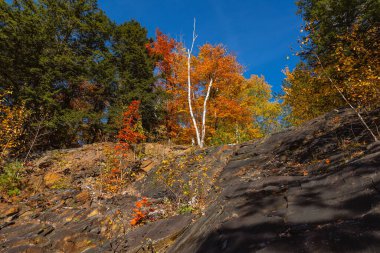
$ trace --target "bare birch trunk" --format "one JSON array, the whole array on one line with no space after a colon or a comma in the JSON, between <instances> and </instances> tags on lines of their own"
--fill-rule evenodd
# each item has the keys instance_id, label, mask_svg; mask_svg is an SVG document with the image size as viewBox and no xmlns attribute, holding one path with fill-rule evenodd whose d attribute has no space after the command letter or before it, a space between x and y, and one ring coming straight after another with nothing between
<instances>
[{"instance_id":1,"label":"bare birch trunk","mask_svg":"<svg viewBox=\"0 0 380 253\"><path fill-rule=\"evenodd\" d=\"M190 114L195 130L196 134L197 144L200 148L204 148L204 141L206 133L206 122L207 108L207 104L210 94L211 89L213 84L213 78L211 78L207 87L207 91L204 99L202 117L201 134L198 127L197 121L194 115L192 105L192 101L191 94L192 96L191 77L191 56L197 36L195 31L196 29L196 21L194 18L193 37L191 47L191 48L187 50L188 56L187 62L188 72L188 101Z\"/></svg>"},{"instance_id":2,"label":"bare birch trunk","mask_svg":"<svg viewBox=\"0 0 380 253\"><path fill-rule=\"evenodd\" d=\"M206 124L205 126L206 121L207 107L207 102L209 98L211 88L213 84L213 79L211 78L207 89L207 93L204 100L203 110L202 121L202 128L201 139L201 143L200 147L203 148L204 144L204 140L206 132Z\"/></svg>"},{"instance_id":3,"label":"bare birch trunk","mask_svg":"<svg viewBox=\"0 0 380 253\"><path fill-rule=\"evenodd\" d=\"M188 66L188 101L190 114L196 133L197 145L202 148L200 135L198 126L193 112L191 94L191 55L194 47L195 41L197 37L195 33L196 21L194 18L193 37L191 47L188 51L187 68Z\"/></svg>"}]
</instances>

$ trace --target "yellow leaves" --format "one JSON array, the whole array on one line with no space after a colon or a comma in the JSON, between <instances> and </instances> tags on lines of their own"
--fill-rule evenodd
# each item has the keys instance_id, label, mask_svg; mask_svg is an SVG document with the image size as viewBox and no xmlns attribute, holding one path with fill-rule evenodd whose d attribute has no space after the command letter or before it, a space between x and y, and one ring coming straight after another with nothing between
<instances>
[{"instance_id":1,"label":"yellow leaves","mask_svg":"<svg viewBox=\"0 0 380 253\"><path fill-rule=\"evenodd\" d=\"M354 25L352 28L352 32L339 36L340 41L335 47L336 62L334 64L335 69L338 71L339 75L337 76L341 81L337 83L351 103L368 107L372 107L379 103L380 92L378 88L380 85L378 79L380 75L380 52L377 46L372 43L378 39L379 28L375 27L369 30L366 34L362 34L358 26Z\"/></svg>"},{"instance_id":2,"label":"yellow leaves","mask_svg":"<svg viewBox=\"0 0 380 253\"><path fill-rule=\"evenodd\" d=\"M205 158L206 153L202 153L196 154L192 152L182 156L170 157L166 162L161 164L155 172L155 179L157 183L161 183L172 193L176 196L176 200L179 201L178 204L187 204L191 202L191 206L196 209L199 208L211 186L212 178L208 175L210 170L209 163L209 159Z\"/></svg>"},{"instance_id":3,"label":"yellow leaves","mask_svg":"<svg viewBox=\"0 0 380 253\"><path fill-rule=\"evenodd\" d=\"M365 107L370 109L376 107L380 104L380 51L377 42L379 39L379 27L374 27L364 33L357 25L353 25L349 32L337 36L335 44L331 45L331 54L326 56L329 60L322 60L324 68L317 64L311 66L301 63L294 71L284 70L286 77L283 97L285 105L289 105L292 109L291 114L292 122L298 124L306 120L313 118L334 108L347 105L339 93L343 93L350 102L357 107ZM328 79L329 77L334 81L335 88Z\"/></svg>"},{"instance_id":4,"label":"yellow leaves","mask_svg":"<svg viewBox=\"0 0 380 253\"><path fill-rule=\"evenodd\" d=\"M98 215L99 214L99 210L98 209L94 209L90 214L89 213L87 217L93 217Z\"/></svg>"},{"instance_id":5,"label":"yellow leaves","mask_svg":"<svg viewBox=\"0 0 380 253\"><path fill-rule=\"evenodd\" d=\"M12 150L16 148L20 145L19 140L23 130L23 125L28 115L28 113L24 106L13 106L6 100L12 93L8 91L0 91L0 164L3 159L9 155Z\"/></svg>"}]
</instances>

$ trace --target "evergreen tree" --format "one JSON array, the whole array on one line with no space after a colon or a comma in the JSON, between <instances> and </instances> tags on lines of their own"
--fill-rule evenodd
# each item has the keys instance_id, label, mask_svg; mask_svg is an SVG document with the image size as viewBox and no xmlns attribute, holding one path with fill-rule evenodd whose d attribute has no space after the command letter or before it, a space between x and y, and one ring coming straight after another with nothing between
<instances>
[{"instance_id":1,"label":"evergreen tree","mask_svg":"<svg viewBox=\"0 0 380 253\"><path fill-rule=\"evenodd\" d=\"M300 54L302 61L293 71L286 70L287 77L284 83L284 100L286 105L292 108L289 120L295 124L299 124L306 120L313 118L338 107L348 106L347 101L358 108L365 107L370 110L380 104L380 82L378 78L380 74L380 52L379 48L380 34L380 2L375 0L300 0L296 3L305 22L304 29L304 36L300 43L301 49Z\"/></svg>"},{"instance_id":2,"label":"evergreen tree","mask_svg":"<svg viewBox=\"0 0 380 253\"><path fill-rule=\"evenodd\" d=\"M116 27L112 39L112 51L114 55L114 61L117 69L115 86L116 85L113 111L119 111L129 105L133 100L137 100L141 101L141 106L143 125L145 129L152 130L158 119L158 110L157 105L159 94L154 86L155 80L154 74L155 62L151 56L147 53L147 45L150 41L147 37L147 30L140 25L137 21L132 21L124 23Z\"/></svg>"},{"instance_id":3,"label":"evergreen tree","mask_svg":"<svg viewBox=\"0 0 380 253\"><path fill-rule=\"evenodd\" d=\"M305 39L308 38L302 45L303 49L301 55L306 62L312 67L318 64L315 58L315 53L327 64L335 61L334 56L334 49L333 45L340 41L340 36L352 31L354 23L360 25L360 32L365 33L373 27L380 25L380 1L376 0L299 0L297 2L298 12L302 17L305 23L306 34Z\"/></svg>"},{"instance_id":4,"label":"evergreen tree","mask_svg":"<svg viewBox=\"0 0 380 253\"><path fill-rule=\"evenodd\" d=\"M115 126L116 118L112 113L117 111L121 115L124 107L134 99L142 100L141 109L145 128L151 129L156 119L155 104L157 97L154 88L154 80L153 76L154 62L147 54L145 45L148 43L147 32L138 22L132 21L118 26L110 21L103 11L99 9L96 0L15 0L11 3L0 1L0 73L0 88L12 92L11 103L15 105L24 104L32 113L26 126L23 137L27 145L34 138L38 128L37 144L38 148L52 148L69 147L81 143L89 143L100 140L103 135L114 137L118 130Z\"/></svg>"}]
</instances>

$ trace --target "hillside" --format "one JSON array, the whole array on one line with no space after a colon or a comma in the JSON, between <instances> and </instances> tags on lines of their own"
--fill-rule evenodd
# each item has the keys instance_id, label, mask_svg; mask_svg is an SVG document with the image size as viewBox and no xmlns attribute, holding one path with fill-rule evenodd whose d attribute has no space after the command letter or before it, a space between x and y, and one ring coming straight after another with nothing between
<instances>
[{"instance_id":1,"label":"hillside","mask_svg":"<svg viewBox=\"0 0 380 253\"><path fill-rule=\"evenodd\" d=\"M380 144L373 142L352 110L341 109L329 113L296 128L291 128L262 140L235 145L228 145L197 150L190 147L158 144L145 144L141 161L136 163L131 157L130 167L134 168L134 180L115 193L99 187L104 177L102 168L106 166L111 143L99 143L76 149L52 151L36 157L27 168L25 182L26 187L18 198L1 198L0 209L0 252L330 252L380 252L380 177L377 171L380 166ZM149 203L144 221L136 225L131 222L142 203ZM366 119L374 130L380 124L380 108L366 115Z\"/></svg>"}]
</instances>

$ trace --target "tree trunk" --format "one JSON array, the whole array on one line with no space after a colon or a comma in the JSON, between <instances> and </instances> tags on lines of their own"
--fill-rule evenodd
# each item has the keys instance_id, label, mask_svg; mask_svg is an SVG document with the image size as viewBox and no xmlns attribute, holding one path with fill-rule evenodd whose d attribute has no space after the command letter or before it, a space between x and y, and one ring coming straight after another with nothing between
<instances>
[{"instance_id":1,"label":"tree trunk","mask_svg":"<svg viewBox=\"0 0 380 253\"><path fill-rule=\"evenodd\" d=\"M206 132L206 122L207 106L207 102L209 98L211 88L213 84L213 79L211 78L207 89L207 93L204 100L203 110L202 121L202 128L201 139L201 143L200 147L203 148L204 144L204 140Z\"/></svg>"},{"instance_id":2,"label":"tree trunk","mask_svg":"<svg viewBox=\"0 0 380 253\"><path fill-rule=\"evenodd\" d=\"M194 23L193 36L191 48L188 51L187 68L188 66L188 100L190 115L195 129L197 142L198 146L202 148L201 140L198 126L193 112L191 94L191 56L194 46L196 38L195 29L196 21L194 18Z\"/></svg>"}]
</instances>

